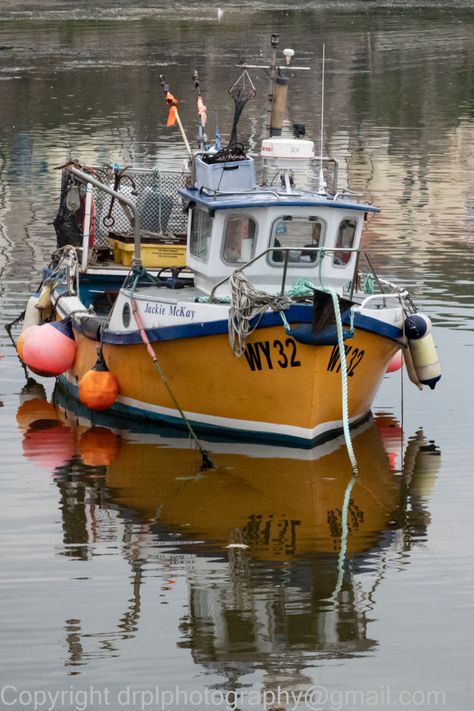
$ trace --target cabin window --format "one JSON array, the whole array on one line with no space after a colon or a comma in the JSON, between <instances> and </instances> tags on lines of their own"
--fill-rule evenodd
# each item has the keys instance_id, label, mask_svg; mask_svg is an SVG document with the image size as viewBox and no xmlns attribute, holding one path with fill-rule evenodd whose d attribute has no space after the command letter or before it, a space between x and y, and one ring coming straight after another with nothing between
<instances>
[{"instance_id":1,"label":"cabin window","mask_svg":"<svg viewBox=\"0 0 474 711\"><path fill-rule=\"evenodd\" d=\"M234 216L227 219L225 227L223 246L223 255L224 261L231 263L245 263L252 259L254 253L254 249L256 229L255 221L250 217L246 216Z\"/></svg>"},{"instance_id":2,"label":"cabin window","mask_svg":"<svg viewBox=\"0 0 474 711\"><path fill-rule=\"evenodd\" d=\"M312 216L303 218L286 215L277 219L273 224L270 242L270 247L280 247L289 248L288 255L288 266L313 266L319 261L319 252L316 248L321 247L324 241L325 229L325 222L317 216ZM269 264L276 266L281 266L285 258L285 251L276 249L268 255Z\"/></svg>"},{"instance_id":3,"label":"cabin window","mask_svg":"<svg viewBox=\"0 0 474 711\"><path fill-rule=\"evenodd\" d=\"M345 219L340 223L337 235L335 247L338 248L352 248L354 244L357 224L355 220ZM341 251L343 250L334 252L333 259L333 264L336 266L344 266L348 264L353 253L349 251Z\"/></svg>"},{"instance_id":4,"label":"cabin window","mask_svg":"<svg viewBox=\"0 0 474 711\"><path fill-rule=\"evenodd\" d=\"M207 212L199 209L193 209L190 239L190 251L192 255L204 261L208 259L212 225L213 224L212 219Z\"/></svg>"}]
</instances>

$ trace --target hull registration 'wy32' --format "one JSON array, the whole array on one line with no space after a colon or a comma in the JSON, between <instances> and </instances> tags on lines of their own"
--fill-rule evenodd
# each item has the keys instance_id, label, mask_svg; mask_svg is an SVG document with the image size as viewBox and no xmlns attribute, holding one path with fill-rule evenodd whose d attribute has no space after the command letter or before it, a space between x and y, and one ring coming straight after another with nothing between
<instances>
[{"instance_id":1,"label":"hull registration 'wy32'","mask_svg":"<svg viewBox=\"0 0 474 711\"><path fill-rule=\"evenodd\" d=\"M429 319L418 313L408 292L378 277L360 246L364 222L379 209L359 201L351 191L337 189L337 161L314 154L313 142L306 139L304 125L294 123L294 138L281 135L288 80L273 51L273 60L268 67L272 80L272 101L269 113L270 136L263 141L260 155L262 166L237 141L237 124L244 105L255 93L247 65L230 91L236 104L230 143L221 149L217 130L216 144L209 146L205 133L206 113L196 72L193 76L198 99L199 147L195 152L189 147L174 99L163 76L162 86L169 108L168 124L178 123L190 155L187 166L176 173L132 168L91 168L72 163L63 166L60 208L55 224L59 244L38 292L29 299L18 349L25 364L36 373L57 376L62 386L89 407L188 427L200 434L267 440L307 447L341 433L367 416L384 373L400 364L402 352L409 376L417 386L434 386L440 375ZM311 165L317 165L318 186L297 189L298 177L311 175ZM288 65L293 51L284 50Z\"/></svg>"}]
</instances>

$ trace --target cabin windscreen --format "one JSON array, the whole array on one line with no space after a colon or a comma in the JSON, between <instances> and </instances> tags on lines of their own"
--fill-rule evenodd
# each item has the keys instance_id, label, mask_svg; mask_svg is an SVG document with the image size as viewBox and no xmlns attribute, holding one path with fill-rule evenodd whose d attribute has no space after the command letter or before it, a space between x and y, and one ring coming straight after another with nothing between
<instances>
[{"instance_id":1,"label":"cabin windscreen","mask_svg":"<svg viewBox=\"0 0 474 711\"><path fill-rule=\"evenodd\" d=\"M209 250L212 227L212 219L206 211L194 208L192 215L190 238L190 251L192 255L203 261L207 261L209 254Z\"/></svg>"},{"instance_id":2,"label":"cabin windscreen","mask_svg":"<svg viewBox=\"0 0 474 711\"><path fill-rule=\"evenodd\" d=\"M256 231L256 224L254 219L248 216L232 216L226 219L223 246L223 258L225 262L233 264L238 263L245 263L252 259L254 255L254 250Z\"/></svg>"},{"instance_id":3,"label":"cabin windscreen","mask_svg":"<svg viewBox=\"0 0 474 711\"><path fill-rule=\"evenodd\" d=\"M347 218L342 220L338 229L335 245L336 249L341 248L345 248L349 249L353 247L355 239L357 223L353 220ZM349 262L353 253L349 251L340 250L333 253L333 262L334 266L345 267Z\"/></svg>"},{"instance_id":4,"label":"cabin windscreen","mask_svg":"<svg viewBox=\"0 0 474 711\"><path fill-rule=\"evenodd\" d=\"M326 223L319 216L299 217L284 215L273 222L269 247L281 247L288 248L288 266L306 266L311 267L318 263L320 258L320 253L314 249L322 246L324 242L326 229ZM284 252L278 248L268 254L268 263L274 266L282 266L284 261Z\"/></svg>"}]
</instances>

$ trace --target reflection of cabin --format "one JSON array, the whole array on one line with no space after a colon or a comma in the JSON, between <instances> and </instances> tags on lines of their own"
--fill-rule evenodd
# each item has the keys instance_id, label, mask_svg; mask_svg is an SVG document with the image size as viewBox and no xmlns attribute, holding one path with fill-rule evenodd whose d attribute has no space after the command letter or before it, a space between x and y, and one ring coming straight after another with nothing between
<instances>
[{"instance_id":1,"label":"reflection of cabin","mask_svg":"<svg viewBox=\"0 0 474 711\"><path fill-rule=\"evenodd\" d=\"M262 663L282 670L300 660L303 653L318 650L322 655L346 657L372 649L376 641L368 638L366 610L359 607L351 576L347 576L343 584L344 608L328 607L327 602L335 588L338 574L336 556L305 555L283 571L277 567L253 563L252 568L240 569L245 563L245 556L229 560L229 572L225 577L222 572L220 586L205 585L204 581L217 570L218 563L195 557L188 568L189 588L189 616L187 626L187 638L183 645L193 649L194 660L210 668L244 661L249 652ZM235 585L232 573L234 567L239 585ZM262 598L266 604L259 604Z\"/></svg>"}]
</instances>

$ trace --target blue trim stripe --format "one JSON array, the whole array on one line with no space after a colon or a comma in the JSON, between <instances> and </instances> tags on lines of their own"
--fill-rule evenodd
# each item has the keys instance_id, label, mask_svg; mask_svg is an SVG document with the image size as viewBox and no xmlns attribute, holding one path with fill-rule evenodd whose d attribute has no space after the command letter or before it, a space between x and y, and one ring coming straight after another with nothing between
<instances>
[{"instance_id":1,"label":"blue trim stripe","mask_svg":"<svg viewBox=\"0 0 474 711\"><path fill-rule=\"evenodd\" d=\"M399 340L403 335L402 329L377 319L355 312L354 326L361 329L387 338L394 341ZM343 319L345 325L350 325L349 317Z\"/></svg>"},{"instance_id":2,"label":"blue trim stripe","mask_svg":"<svg viewBox=\"0 0 474 711\"><path fill-rule=\"evenodd\" d=\"M148 338L153 342L159 342L224 334L228 333L228 319L222 319L209 322L202 322L183 324L147 329ZM355 327L392 340L397 340L402 336L402 332L399 328L356 312L354 322ZM102 342L115 345L136 344L142 343L139 331L125 332L103 331ZM312 305L297 304L290 307L284 314L291 325L312 322ZM275 312L268 312L263 315L259 324L259 329L280 325L283 327L281 316ZM345 326L350 325L349 314L342 319ZM76 327L79 331L80 323Z\"/></svg>"},{"instance_id":3,"label":"blue trim stripe","mask_svg":"<svg viewBox=\"0 0 474 711\"><path fill-rule=\"evenodd\" d=\"M280 194L272 198L270 192L265 190L252 192L247 195L220 195L214 196L208 195L195 188L179 188L178 191L186 200L194 202L210 210L247 208L288 207L321 207L377 213L381 210L373 205L336 200L338 201L322 199L318 194L304 193L300 197L296 195L288 196Z\"/></svg>"}]
</instances>

